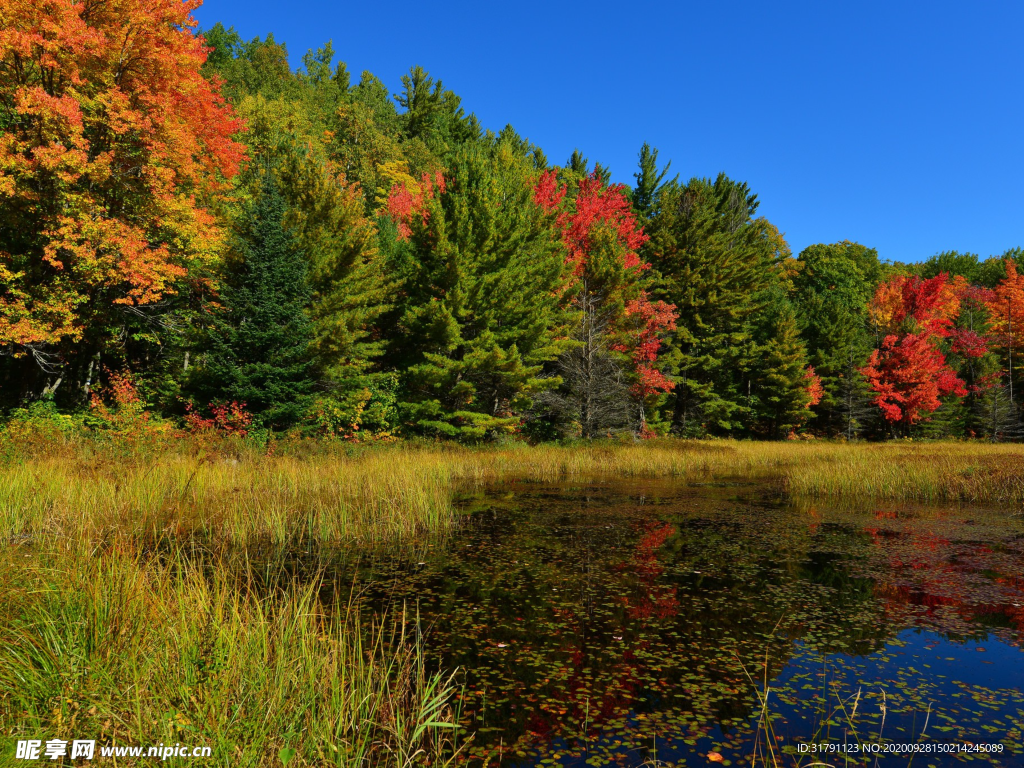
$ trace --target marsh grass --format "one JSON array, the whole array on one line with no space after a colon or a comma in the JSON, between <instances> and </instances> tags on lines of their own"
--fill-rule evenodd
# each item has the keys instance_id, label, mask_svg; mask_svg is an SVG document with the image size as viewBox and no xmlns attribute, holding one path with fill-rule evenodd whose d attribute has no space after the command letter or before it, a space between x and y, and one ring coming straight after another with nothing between
<instances>
[{"instance_id":1,"label":"marsh grass","mask_svg":"<svg viewBox=\"0 0 1024 768\"><path fill-rule=\"evenodd\" d=\"M457 713L451 710L455 678L427 669L415 615L392 616L367 628L345 603L321 604L315 584L298 586L282 583L277 593L239 588L239 574L218 568L201 576L196 570L156 564L131 554L44 557L24 567L5 567L0 645L0 721L9 738L92 738L103 744L150 745L178 743L212 747L211 764L219 766L281 765L289 757L289 765L444 765L455 753Z\"/></svg>"},{"instance_id":2,"label":"marsh grass","mask_svg":"<svg viewBox=\"0 0 1024 768\"><path fill-rule=\"evenodd\" d=\"M891 443L887 444L710 442L662 440L636 444L470 448L450 446L386 446L348 453L330 446L278 456L230 444L198 452L169 448L127 456L91 448L14 458L0 464L0 535L9 541L73 540L99 546L118 536L141 542L188 537L232 546L259 539L277 544L311 541L321 544L412 538L445 531L452 525L452 502L458 491L485 484L607 477L674 477L691 482L735 478L768 483L794 496L870 500L913 500L1004 504L1016 513L1024 504L1024 450L1021 446L968 443Z\"/></svg>"},{"instance_id":3,"label":"marsh grass","mask_svg":"<svg viewBox=\"0 0 1024 768\"><path fill-rule=\"evenodd\" d=\"M460 492L501 483L673 477L690 483L734 479L761 483L797 497L842 499L861 504L901 500L997 503L1017 515L1024 504L1024 451L1018 446L940 443L911 444L759 443L660 440L636 444L470 448L442 445L404 444L359 448L327 443L253 445L242 442L101 443L69 439L40 446L4 446L0 468L0 588L0 734L9 739L82 737L124 744L179 743L213 747L213 766L307 765L444 765L458 750L453 676L426 666L423 639L410 616L393 616L365 626L342 599L323 600L314 580L303 586L255 572L252 562L269 549L331 549L348 542L362 549L397 542L413 544L449 534L458 523L453 501Z\"/></svg>"}]
</instances>

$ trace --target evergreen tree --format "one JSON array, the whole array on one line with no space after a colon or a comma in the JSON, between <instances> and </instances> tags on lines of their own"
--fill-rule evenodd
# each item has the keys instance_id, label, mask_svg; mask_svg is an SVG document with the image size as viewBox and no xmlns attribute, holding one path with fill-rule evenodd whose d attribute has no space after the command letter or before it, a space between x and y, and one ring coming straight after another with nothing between
<instances>
[{"instance_id":1,"label":"evergreen tree","mask_svg":"<svg viewBox=\"0 0 1024 768\"><path fill-rule=\"evenodd\" d=\"M210 324L205 353L195 370L189 388L202 405L212 402L242 402L266 427L286 428L300 421L315 383L309 348L314 334L305 311L310 299L305 258L283 223L287 207L270 170L263 173L260 193L243 213L234 233L232 258L228 262L220 296L223 307Z\"/></svg>"},{"instance_id":2,"label":"evergreen tree","mask_svg":"<svg viewBox=\"0 0 1024 768\"><path fill-rule=\"evenodd\" d=\"M391 328L386 362L402 374L402 407L407 424L417 432L476 440L516 429L534 394L559 384L556 379L542 377L543 367L570 344L561 334L569 318L563 302L569 276L550 214L534 202L532 160L502 143L491 151L480 146L467 146L454 158L449 173L440 181L425 185L412 203L419 206L405 222L410 231L406 241L401 234L385 245L391 273L401 281L395 308L383 325Z\"/></svg>"},{"instance_id":3,"label":"evergreen tree","mask_svg":"<svg viewBox=\"0 0 1024 768\"><path fill-rule=\"evenodd\" d=\"M741 428L746 418L747 388L741 372L748 369L753 347L749 318L762 305L765 290L778 279L776 267L780 259L778 231L765 220L754 218L758 203L745 184L735 182L722 174L715 180L693 178L684 188L673 182L666 185L648 228L651 239L645 252L659 275L660 289L656 295L678 308L677 328L669 342L676 378L669 414L673 431L680 434L729 433Z\"/></svg>"},{"instance_id":4,"label":"evergreen tree","mask_svg":"<svg viewBox=\"0 0 1024 768\"><path fill-rule=\"evenodd\" d=\"M858 371L865 363L876 341L867 313L867 306L882 272L876 251L856 243L845 241L833 244L816 244L805 249L796 260L798 268L793 276L794 300L803 325L802 334L807 344L810 363L820 378L824 389L822 401L816 408L815 426L832 435L844 435L851 439L864 423L866 388Z\"/></svg>"},{"instance_id":5,"label":"evergreen tree","mask_svg":"<svg viewBox=\"0 0 1024 768\"><path fill-rule=\"evenodd\" d=\"M804 423L810 415L808 408L810 401L807 384L808 365L805 345L801 338L795 310L781 289L776 287L760 316L755 333L756 351L751 378L753 386L748 389L749 402L748 406L753 422L753 431L769 437L782 437Z\"/></svg>"},{"instance_id":6,"label":"evergreen tree","mask_svg":"<svg viewBox=\"0 0 1024 768\"><path fill-rule=\"evenodd\" d=\"M646 222L652 215L656 207L658 197L664 185L664 180L671 166L671 160L660 170L658 164L658 151L645 142L639 154L639 169L634 175L636 182L632 196L633 205L642 222Z\"/></svg>"},{"instance_id":7,"label":"evergreen tree","mask_svg":"<svg viewBox=\"0 0 1024 768\"><path fill-rule=\"evenodd\" d=\"M374 336L376 321L389 305L388 293L395 285L385 277L383 260L379 253L376 227L365 214L362 195L357 186L348 183L329 159L293 147L284 155L280 175L281 190L289 204L285 220L306 260L311 293L309 311L313 334L311 353L318 369L335 388L348 389L367 385L366 374L374 360L383 350L382 342Z\"/></svg>"},{"instance_id":8,"label":"evergreen tree","mask_svg":"<svg viewBox=\"0 0 1024 768\"><path fill-rule=\"evenodd\" d=\"M394 97L405 111L400 117L406 136L411 139L420 139L439 157L443 158L460 146L479 137L479 124L475 117L466 117L459 97L451 91L445 89L440 81L435 82L421 66L415 66L402 79L403 91Z\"/></svg>"}]
</instances>

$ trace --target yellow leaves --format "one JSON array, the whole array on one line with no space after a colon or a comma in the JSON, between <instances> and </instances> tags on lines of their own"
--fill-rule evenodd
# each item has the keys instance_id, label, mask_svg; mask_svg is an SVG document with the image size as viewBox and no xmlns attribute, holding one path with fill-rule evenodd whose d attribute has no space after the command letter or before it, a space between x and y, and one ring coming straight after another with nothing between
<instances>
[{"instance_id":1,"label":"yellow leaves","mask_svg":"<svg viewBox=\"0 0 1024 768\"><path fill-rule=\"evenodd\" d=\"M405 160L382 163L376 166L377 176L379 181L374 195L375 211L379 213L386 209L390 194L396 186L403 188L415 198L421 194L421 185L409 172L408 164Z\"/></svg>"},{"instance_id":2,"label":"yellow leaves","mask_svg":"<svg viewBox=\"0 0 1024 768\"><path fill-rule=\"evenodd\" d=\"M33 295L31 282L26 282L24 271L12 271L7 265L12 261L10 254L0 253L0 345L15 345L15 354L20 355L19 346L35 343L56 341L62 336L79 337L82 329L76 326L74 320L74 310L77 305L76 298L60 282L51 290L40 296Z\"/></svg>"},{"instance_id":3,"label":"yellow leaves","mask_svg":"<svg viewBox=\"0 0 1024 768\"><path fill-rule=\"evenodd\" d=\"M868 314L870 319L879 329L883 333L892 333L896 324L895 320L902 301L903 279L893 279L879 284L873 298L868 307Z\"/></svg>"}]
</instances>

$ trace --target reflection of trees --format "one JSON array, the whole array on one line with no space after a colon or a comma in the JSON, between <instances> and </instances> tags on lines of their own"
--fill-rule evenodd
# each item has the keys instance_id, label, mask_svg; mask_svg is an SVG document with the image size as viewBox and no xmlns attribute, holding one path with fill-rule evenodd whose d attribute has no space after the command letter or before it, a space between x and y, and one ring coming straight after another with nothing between
<instances>
[{"instance_id":1,"label":"reflection of trees","mask_svg":"<svg viewBox=\"0 0 1024 768\"><path fill-rule=\"evenodd\" d=\"M752 508L711 498L698 505L648 499L647 504L603 490L561 492L536 487L527 497L494 499L491 511L479 512L465 531L423 567L410 566L407 558L378 562L360 583L367 611L395 602L418 606L429 644L446 667L465 669L464 721L477 738L468 753L479 757L493 748L509 755L554 744L573 750L583 735L590 749L627 750L656 734L659 744L709 733L718 725L737 739L747 737L755 700L744 667L756 680L775 679L794 655L812 647L820 653L868 654L881 648L914 617L913 602L919 593L954 594L956 566L942 561L947 545L938 534L906 537L891 530L903 521L882 516L865 525L864 516L817 509ZM975 570L993 559L980 544L956 550ZM992 584L1014 572L1004 565ZM1002 587L1020 590L1020 579Z\"/></svg>"},{"instance_id":2,"label":"reflection of trees","mask_svg":"<svg viewBox=\"0 0 1024 768\"><path fill-rule=\"evenodd\" d=\"M418 600L424 623L431 627L429 645L443 651L445 665L467 670L466 721L483 744L502 739L507 752L555 739L639 739L643 733L662 738L703 735L720 723L746 724L755 701L744 668L759 679L763 676L766 650L769 680L785 666L795 642L811 630L824 637L829 626L841 626L849 605L874 600L869 581L846 577L839 561L828 563L809 557L815 530L793 526L789 516L733 509L719 521L706 521L703 513L662 520L659 508L638 510L635 501L575 496L544 498L540 511L528 514L512 504L498 515L483 514L467 545L450 549L441 570L417 575L408 583L392 585L388 599ZM842 640L874 647L880 642L880 622L873 620L843 628Z\"/></svg>"},{"instance_id":3,"label":"reflection of trees","mask_svg":"<svg viewBox=\"0 0 1024 768\"><path fill-rule=\"evenodd\" d=\"M893 511L875 511L874 521L862 528L871 540L876 578L875 592L885 603L887 612L903 622L923 626L951 637L977 636L1002 626L1013 627L1015 631L1003 639L1019 644L1024 636L1024 616L1020 607L1024 602L1024 578L1020 576L1021 560L1018 552L997 551L990 543L966 540L954 540L912 520L903 520ZM971 522L955 529L962 536L969 533Z\"/></svg>"}]
</instances>

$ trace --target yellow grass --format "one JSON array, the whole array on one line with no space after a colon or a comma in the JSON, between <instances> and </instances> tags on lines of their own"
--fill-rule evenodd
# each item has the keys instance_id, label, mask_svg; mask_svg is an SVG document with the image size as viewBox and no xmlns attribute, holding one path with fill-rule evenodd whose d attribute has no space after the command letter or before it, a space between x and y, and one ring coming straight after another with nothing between
<instances>
[{"instance_id":1,"label":"yellow grass","mask_svg":"<svg viewBox=\"0 0 1024 768\"><path fill-rule=\"evenodd\" d=\"M117 536L148 541L189 536L231 544L261 539L275 544L310 539L321 542L394 538L444 530L451 522L451 503L459 490L512 479L545 481L608 477L675 477L683 481L741 478L763 481L795 496L866 499L984 502L1002 504L1016 511L1024 502L1024 447L967 443L889 443L885 444L715 442L663 440L637 444L481 448L386 446L349 454L331 450L308 451L303 455L270 456L252 451L191 453L169 450L127 457L90 452L66 452L53 457L37 456L0 465L0 535L9 540L78 541L94 546Z\"/></svg>"}]
</instances>

